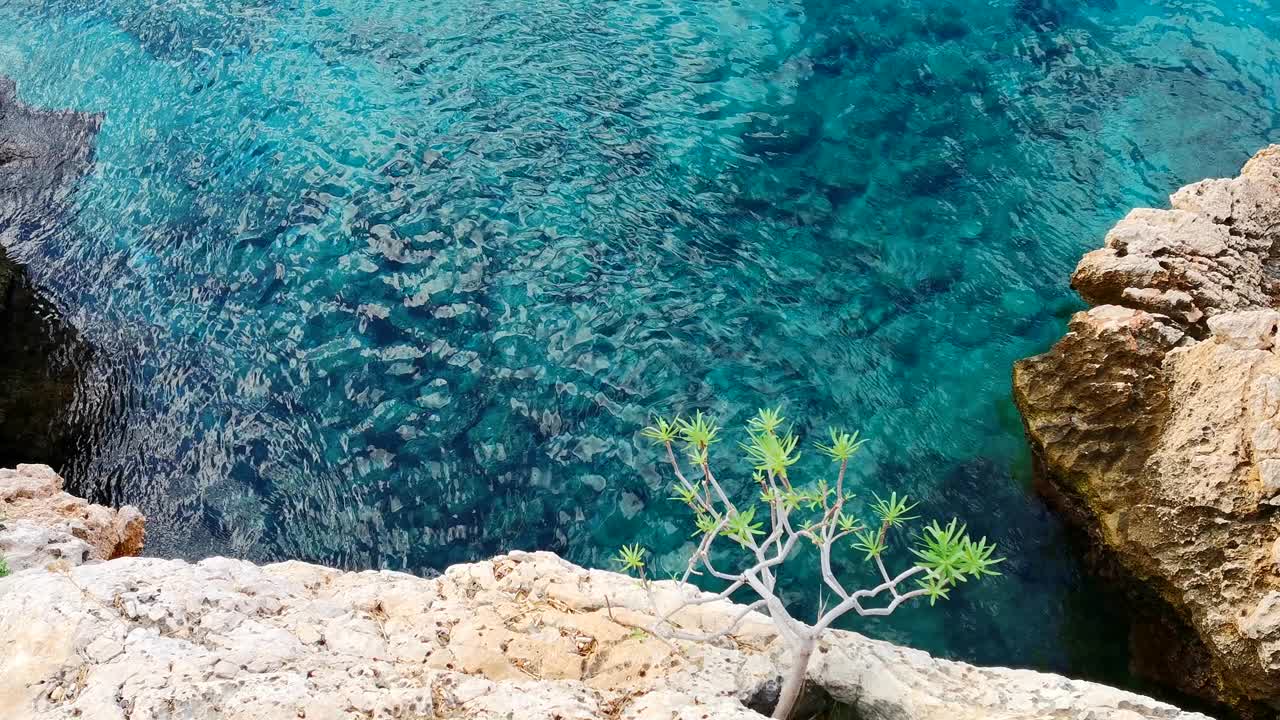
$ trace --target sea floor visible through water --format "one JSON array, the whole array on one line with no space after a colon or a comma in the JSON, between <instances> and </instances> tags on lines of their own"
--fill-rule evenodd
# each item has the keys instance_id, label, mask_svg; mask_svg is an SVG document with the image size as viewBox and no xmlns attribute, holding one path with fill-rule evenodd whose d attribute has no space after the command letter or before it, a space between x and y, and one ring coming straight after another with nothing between
<instances>
[{"instance_id":1,"label":"sea floor visible through water","mask_svg":"<svg viewBox=\"0 0 1280 720\"><path fill-rule=\"evenodd\" d=\"M93 172L80 183L55 232L17 236L9 250L95 350L90 392L109 410L64 470L75 489L98 501L137 503L149 517L149 553L193 557L220 554L427 573L513 548L552 549L579 563L604 567L623 541L648 546L660 571L676 567L690 548L688 528L667 498L670 478L639 433L655 413L708 409L733 431L759 406L779 404L811 440L832 424L860 430L869 441L852 472L858 493L909 492L927 516L959 516L1008 556L1000 579L959 590L942 608L912 607L887 620L847 626L955 658L1114 679L1125 671L1124 613L1087 575L1061 524L1030 489L1030 461L1010 394L1010 363L1048 347L1080 304L1066 285L1073 264L1132 206L1159 205L1182 183L1234 173L1251 152L1280 137L1280 10L1245 0L987 0L491 0L11 0L0 4L0 73L13 77L27 103L104 113ZM818 599L810 566L790 576L788 599L811 608ZM750 479L729 435L718 459L745 493ZM809 454L800 467L815 479L828 470ZM852 557L842 566L852 577L866 570Z\"/></svg>"}]
</instances>

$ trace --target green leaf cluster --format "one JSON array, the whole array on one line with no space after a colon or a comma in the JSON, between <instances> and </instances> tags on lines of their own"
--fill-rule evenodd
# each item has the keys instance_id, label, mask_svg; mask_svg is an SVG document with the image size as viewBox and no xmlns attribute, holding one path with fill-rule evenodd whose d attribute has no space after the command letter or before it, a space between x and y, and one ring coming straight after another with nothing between
<instances>
[{"instance_id":1,"label":"green leaf cluster","mask_svg":"<svg viewBox=\"0 0 1280 720\"><path fill-rule=\"evenodd\" d=\"M642 430L642 436L650 439L657 443L662 444L674 442L678 435L678 430L675 422L669 421L663 418L657 418L654 425L647 427Z\"/></svg>"},{"instance_id":2,"label":"green leaf cluster","mask_svg":"<svg viewBox=\"0 0 1280 720\"><path fill-rule=\"evenodd\" d=\"M671 445L679 439L686 444L686 451L691 461L698 466L705 466L709 461L708 448L718 440L719 429L715 421L705 416L699 411L690 420L677 415L672 421L657 417L654 424L642 430L641 435L661 445Z\"/></svg>"},{"instance_id":3,"label":"green leaf cluster","mask_svg":"<svg viewBox=\"0 0 1280 720\"><path fill-rule=\"evenodd\" d=\"M622 546L619 552L613 559L620 567L623 572L634 572L642 575L645 567L645 558L647 551L638 544Z\"/></svg>"},{"instance_id":4,"label":"green leaf cluster","mask_svg":"<svg viewBox=\"0 0 1280 720\"><path fill-rule=\"evenodd\" d=\"M881 555L886 549L886 541L884 533L875 528L864 528L854 533L854 548L864 554L864 559L869 561Z\"/></svg>"},{"instance_id":5,"label":"green leaf cluster","mask_svg":"<svg viewBox=\"0 0 1280 720\"><path fill-rule=\"evenodd\" d=\"M831 427L829 431L831 440L829 444L815 443L816 448L836 462L846 462L854 456L865 441L859 439L859 433L855 432L851 434Z\"/></svg>"},{"instance_id":6,"label":"green leaf cluster","mask_svg":"<svg viewBox=\"0 0 1280 720\"><path fill-rule=\"evenodd\" d=\"M740 444L754 468L758 471L786 479L790 467L799 460L800 454L797 450L798 438L790 432L780 436L773 428L768 430L749 431L750 442Z\"/></svg>"},{"instance_id":7,"label":"green leaf cluster","mask_svg":"<svg viewBox=\"0 0 1280 720\"><path fill-rule=\"evenodd\" d=\"M755 521L756 506L752 505L740 512L732 512L721 533L743 545L749 545L753 537L764 535L763 522Z\"/></svg>"},{"instance_id":8,"label":"green leaf cluster","mask_svg":"<svg viewBox=\"0 0 1280 720\"><path fill-rule=\"evenodd\" d=\"M896 492L892 492L888 499L883 499L874 494L875 502L872 506L873 512L880 518L883 525L892 528L901 526L910 521L918 519L920 517L907 514L919 504L910 502L906 496L899 498Z\"/></svg>"},{"instance_id":9,"label":"green leaf cluster","mask_svg":"<svg viewBox=\"0 0 1280 720\"><path fill-rule=\"evenodd\" d=\"M911 550L917 558L916 565L928 571L926 577L918 583L926 589L931 604L947 597L951 588L960 583L986 576L1001 575L993 568L1005 559L994 557L996 546L984 537L976 541L969 537L966 526L953 519L944 526L935 521L925 527L918 537L916 547Z\"/></svg>"},{"instance_id":10,"label":"green leaf cluster","mask_svg":"<svg viewBox=\"0 0 1280 720\"><path fill-rule=\"evenodd\" d=\"M758 503L748 503L739 509L714 489L707 450L719 439L720 428L715 420L699 411L690 417L658 418L641 435L669 449L681 442L689 459L703 471L703 478L682 479L673 486L671 499L689 507L694 513L695 537L719 536L752 548L757 538L776 532L783 521L820 547L832 541L831 551L843 546L867 561L885 562L890 534L921 518L913 512L919 504L893 491L886 498L873 494L866 507L869 517L866 523L845 508L856 496L844 489L847 466L865 443L858 433L829 428L826 441L813 443L817 451L840 468L834 483L825 478L804 486L789 479L802 455L798 436L788 428L780 408L761 409L746 424L747 441L739 444L753 471L753 479L759 487ZM966 526L954 519L944 526L935 521L923 527L910 548L916 566L925 570L918 582L932 604L947 597L955 586L968 580L1000 574L994 568L1004 559L995 557L996 546L984 537L974 541L967 533ZM623 546L615 560L624 570L644 577L645 551L637 545ZM768 510L765 518L759 511L760 502Z\"/></svg>"}]
</instances>

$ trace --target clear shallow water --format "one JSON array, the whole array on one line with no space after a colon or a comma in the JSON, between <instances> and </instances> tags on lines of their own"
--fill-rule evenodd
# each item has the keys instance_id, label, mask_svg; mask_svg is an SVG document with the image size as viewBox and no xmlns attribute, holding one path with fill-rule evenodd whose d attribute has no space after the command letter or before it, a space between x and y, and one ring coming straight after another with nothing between
<instances>
[{"instance_id":1,"label":"clear shallow water","mask_svg":"<svg viewBox=\"0 0 1280 720\"><path fill-rule=\"evenodd\" d=\"M14 77L28 102L105 112L95 168L58 233L24 239L14 250L99 352L107 419L68 473L91 496L139 504L150 517L149 551L197 557L215 553L425 571L515 548L548 548L597 566L623 541L643 541L667 564L678 561L688 533L662 518L667 478L637 434L652 412L706 406L732 422L777 399L818 428L841 422L872 438L855 473L862 489L907 491L999 541L1010 558L1003 579L963 593L941 613L918 607L864 630L966 659L1095 674L1123 662L1123 634L1084 580L1057 522L1028 491L1028 459L1008 390L1011 361L1047 347L1077 304L1065 284L1072 265L1129 206L1156 203L1185 181L1233 173L1254 149L1280 138L1280 13L1265 2L1190 0L1169 3L939 0L841 2L497 0L493 2L16 0L0 3L0 72Z\"/></svg>"}]
</instances>

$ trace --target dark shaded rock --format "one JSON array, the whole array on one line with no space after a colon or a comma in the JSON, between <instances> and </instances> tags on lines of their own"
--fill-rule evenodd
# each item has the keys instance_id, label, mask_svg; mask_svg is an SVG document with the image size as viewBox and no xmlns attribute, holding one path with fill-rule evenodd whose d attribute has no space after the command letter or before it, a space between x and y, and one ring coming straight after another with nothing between
<instances>
[{"instance_id":1,"label":"dark shaded rock","mask_svg":"<svg viewBox=\"0 0 1280 720\"><path fill-rule=\"evenodd\" d=\"M0 466L12 466L20 462L44 463L61 469L73 452L80 429L73 426L71 407L89 360L89 350L72 327L59 318L56 308L42 299L26 274L4 248L18 241L47 234L56 226L65 199L77 179L87 172L92 162L92 142L101 120L96 116L71 112L44 111L26 106L17 99L13 82L0 76Z\"/></svg>"},{"instance_id":2,"label":"dark shaded rock","mask_svg":"<svg viewBox=\"0 0 1280 720\"><path fill-rule=\"evenodd\" d=\"M75 181L86 173L91 166L93 141L101 122L101 116L67 111L48 111L29 107L16 98L16 85L10 79L0 76L0 244L9 245L19 237L49 230L57 220L62 201L72 189Z\"/></svg>"},{"instance_id":3,"label":"dark shaded rock","mask_svg":"<svg viewBox=\"0 0 1280 720\"><path fill-rule=\"evenodd\" d=\"M53 307L41 299L21 268L9 260L0 247L0 361L0 467L13 467L22 461L62 467L75 452L81 429L77 427L69 410L75 402L83 371L89 364L91 352L72 327L62 321Z\"/></svg>"}]
</instances>

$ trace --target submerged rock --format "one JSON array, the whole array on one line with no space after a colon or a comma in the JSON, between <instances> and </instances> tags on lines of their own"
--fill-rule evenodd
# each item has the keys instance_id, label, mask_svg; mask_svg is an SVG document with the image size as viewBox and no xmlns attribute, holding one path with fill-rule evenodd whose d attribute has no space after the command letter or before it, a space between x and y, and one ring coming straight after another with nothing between
<instances>
[{"instance_id":1,"label":"submerged rock","mask_svg":"<svg viewBox=\"0 0 1280 720\"><path fill-rule=\"evenodd\" d=\"M16 97L16 86L11 79L0 76L0 244L7 245L22 236L38 232L57 220L60 204L71 190L74 182L88 171L92 162L93 141L101 123L100 115L68 111L53 111L34 108L23 103Z\"/></svg>"},{"instance_id":2,"label":"submerged rock","mask_svg":"<svg viewBox=\"0 0 1280 720\"><path fill-rule=\"evenodd\" d=\"M1280 534L1280 354L1276 251L1280 240L1280 145L1259 152L1236 179L1202 181L1173 194L1171 210L1135 210L1108 234L1105 247L1083 257L1071 282L1095 307L1072 318L1068 333L1047 353L1015 364L1014 397L1022 413L1042 486L1061 509L1100 544L1147 608L1148 621L1134 626L1135 670L1194 694L1228 704L1244 716L1274 717L1280 702L1280 574L1275 551Z\"/></svg>"},{"instance_id":3,"label":"submerged rock","mask_svg":"<svg viewBox=\"0 0 1280 720\"><path fill-rule=\"evenodd\" d=\"M0 703L9 720L76 717L88 720L196 717L255 720L429 717L548 720L760 719L777 697L784 660L768 618L753 614L737 632L717 644L679 642L675 648L638 629L655 620L646 593L636 580L614 573L580 568L548 553L513 553L482 562L453 566L440 577L425 579L394 572L345 572L298 562L263 565L217 557L196 563L146 558L31 568L0 581ZM883 720L965 720L1071 718L1207 720L1151 699L1087 682L1030 671L974 667L845 632L829 632L810 670L812 707L839 701L851 706L856 717ZM724 600L688 608L675 616L679 625L692 630L724 628L743 608ZM656 583L658 602L665 607L677 598L674 584ZM48 469L24 468L20 474L48 479Z\"/></svg>"}]
</instances>

